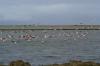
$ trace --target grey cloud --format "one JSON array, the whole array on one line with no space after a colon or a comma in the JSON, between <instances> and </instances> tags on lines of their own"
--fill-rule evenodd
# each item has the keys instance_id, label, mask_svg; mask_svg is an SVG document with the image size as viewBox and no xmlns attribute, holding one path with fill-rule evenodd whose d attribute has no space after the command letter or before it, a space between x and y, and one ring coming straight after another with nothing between
<instances>
[{"instance_id":1,"label":"grey cloud","mask_svg":"<svg viewBox=\"0 0 100 66\"><path fill-rule=\"evenodd\" d=\"M9 20L13 21L15 20L20 22L21 21L25 22L26 24L28 20L29 21L31 22L29 23L41 23L48 24L48 23L50 24L55 23L59 24L63 23L67 23L67 24L72 22L73 23L84 22L88 22L92 23L94 21L95 23L95 21L99 22L100 20L99 21L100 13L100 9L99 4L100 0L0 0L0 20L5 20L3 21Z\"/></svg>"},{"instance_id":2,"label":"grey cloud","mask_svg":"<svg viewBox=\"0 0 100 66\"><path fill-rule=\"evenodd\" d=\"M71 4L99 4L100 2L100 0L0 0L0 5L17 5L28 4L41 5L55 4L60 4L58 3L62 4L60 3Z\"/></svg>"},{"instance_id":3,"label":"grey cloud","mask_svg":"<svg viewBox=\"0 0 100 66\"><path fill-rule=\"evenodd\" d=\"M6 17L4 18L12 18L10 19L15 18L22 18L25 17L23 18L27 17L26 18L31 16L35 16L38 17L39 15L39 17L43 15L43 16L50 15L52 16L54 14L62 14L62 12L66 12L68 10L65 10L69 8L69 4L68 6L65 4L54 4L56 5L52 5L44 6L45 5L41 6L27 5L21 6L23 5L19 6L11 6L6 8L2 8L0 12ZM15 16L14 17L14 15L15 15Z\"/></svg>"}]
</instances>

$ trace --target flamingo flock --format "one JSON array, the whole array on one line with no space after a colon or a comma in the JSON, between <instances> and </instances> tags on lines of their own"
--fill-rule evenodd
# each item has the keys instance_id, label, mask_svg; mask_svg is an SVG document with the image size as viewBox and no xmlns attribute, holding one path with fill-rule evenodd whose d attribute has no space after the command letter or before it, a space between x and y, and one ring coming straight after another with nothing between
<instances>
[{"instance_id":1,"label":"flamingo flock","mask_svg":"<svg viewBox=\"0 0 100 66\"><path fill-rule=\"evenodd\" d=\"M65 41L72 40L87 39L89 38L87 38L88 32L89 31L76 31L78 30L74 31L66 31L68 30L64 31L66 30L59 31L61 30L56 31L58 30L50 30L52 31L48 30L35 31L29 30L23 31L19 30L21 31L0 31L0 42L6 42L10 41L14 43L17 43L18 40L23 41L21 40L26 41L31 41L41 39L41 41L42 43L46 41L45 40L49 39L48 40L54 39L53 40L58 39L67 40Z\"/></svg>"}]
</instances>

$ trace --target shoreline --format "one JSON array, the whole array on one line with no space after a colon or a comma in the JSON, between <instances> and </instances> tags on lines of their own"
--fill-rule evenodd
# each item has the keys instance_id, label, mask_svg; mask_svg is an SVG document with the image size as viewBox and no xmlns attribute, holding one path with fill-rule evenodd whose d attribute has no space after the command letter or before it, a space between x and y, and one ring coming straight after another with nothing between
<instances>
[{"instance_id":1,"label":"shoreline","mask_svg":"<svg viewBox=\"0 0 100 66\"><path fill-rule=\"evenodd\" d=\"M0 25L0 30L100 30L100 25Z\"/></svg>"},{"instance_id":2,"label":"shoreline","mask_svg":"<svg viewBox=\"0 0 100 66\"><path fill-rule=\"evenodd\" d=\"M86 62L73 60L71 61L67 62L69 63L56 64L51 64L45 65L41 64L43 65L37 65L40 66L100 66L100 63L92 62L94 61L88 61ZM12 61L7 65L0 64L0 66L32 66L29 62L25 62L22 60L15 60L17 61ZM34 66L34 65L33 64L33 66Z\"/></svg>"}]
</instances>

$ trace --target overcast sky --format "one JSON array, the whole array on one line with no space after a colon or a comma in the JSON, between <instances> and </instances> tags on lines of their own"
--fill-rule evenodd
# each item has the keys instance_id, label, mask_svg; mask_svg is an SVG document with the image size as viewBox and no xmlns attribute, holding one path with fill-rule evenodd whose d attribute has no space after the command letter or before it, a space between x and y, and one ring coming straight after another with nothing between
<instances>
[{"instance_id":1,"label":"overcast sky","mask_svg":"<svg viewBox=\"0 0 100 66\"><path fill-rule=\"evenodd\" d=\"M0 24L81 24L79 23L88 24L100 24L100 0L0 0Z\"/></svg>"}]
</instances>

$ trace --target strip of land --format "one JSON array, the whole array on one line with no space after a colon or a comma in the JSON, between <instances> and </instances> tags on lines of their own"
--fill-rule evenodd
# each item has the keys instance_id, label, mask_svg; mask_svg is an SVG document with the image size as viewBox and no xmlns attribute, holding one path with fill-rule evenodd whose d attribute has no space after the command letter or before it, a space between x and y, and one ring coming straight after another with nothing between
<instances>
[{"instance_id":1,"label":"strip of land","mask_svg":"<svg viewBox=\"0 0 100 66\"><path fill-rule=\"evenodd\" d=\"M86 62L78 61L71 61L68 63L58 64L54 64L42 65L37 65L40 66L100 66L100 63L96 63L91 61ZM25 62L21 60L16 60L18 61L11 61L8 65L4 65L0 64L0 66L33 66L35 65L31 65L29 62Z\"/></svg>"},{"instance_id":2,"label":"strip of land","mask_svg":"<svg viewBox=\"0 0 100 66\"><path fill-rule=\"evenodd\" d=\"M9 30L7 29L12 30L100 30L100 25L0 25L0 30Z\"/></svg>"}]
</instances>

